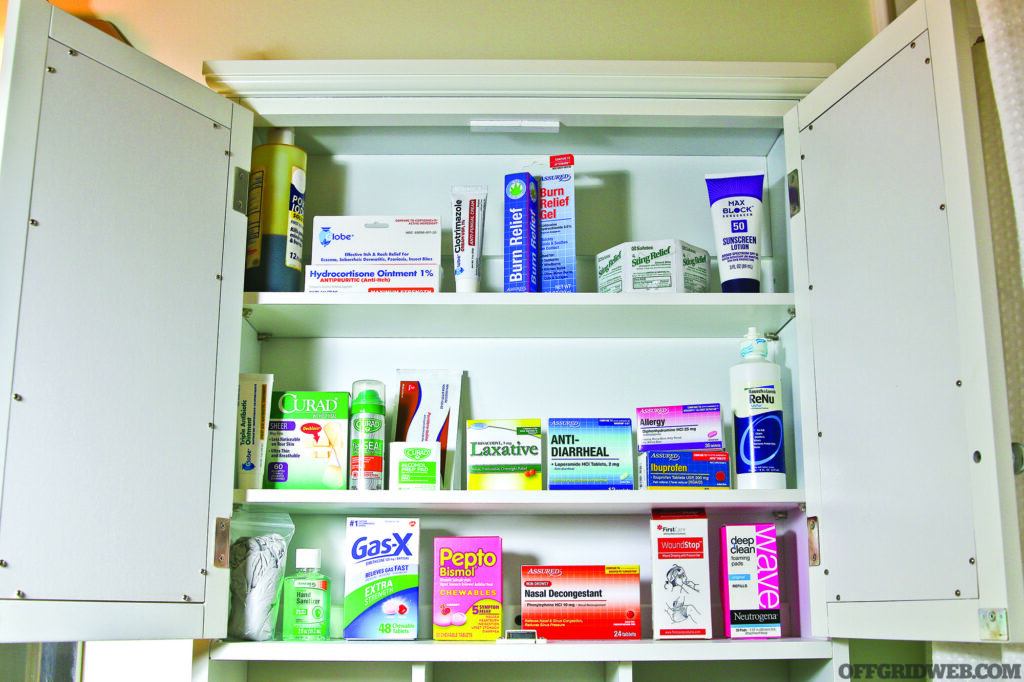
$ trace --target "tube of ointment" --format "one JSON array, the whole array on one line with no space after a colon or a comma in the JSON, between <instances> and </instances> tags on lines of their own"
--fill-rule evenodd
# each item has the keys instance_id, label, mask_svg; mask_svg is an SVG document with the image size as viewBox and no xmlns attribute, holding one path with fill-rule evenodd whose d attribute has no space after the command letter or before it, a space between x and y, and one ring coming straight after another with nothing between
<instances>
[{"instance_id":1,"label":"tube of ointment","mask_svg":"<svg viewBox=\"0 0 1024 682\"><path fill-rule=\"evenodd\" d=\"M714 174L705 176L715 233L718 265L723 292L760 293L760 252L763 211L762 203L764 175L760 173L750 174Z\"/></svg>"},{"instance_id":2,"label":"tube of ointment","mask_svg":"<svg viewBox=\"0 0 1024 682\"><path fill-rule=\"evenodd\" d=\"M397 374L398 384L394 441L438 442L440 446L442 489L459 490L461 468L456 461L460 419L460 402L463 370L406 370L398 369Z\"/></svg>"},{"instance_id":3,"label":"tube of ointment","mask_svg":"<svg viewBox=\"0 0 1024 682\"><path fill-rule=\"evenodd\" d=\"M475 292L479 290L480 269L487 186L453 186L451 190L452 208L452 224L455 288L456 292Z\"/></svg>"},{"instance_id":4,"label":"tube of ointment","mask_svg":"<svg viewBox=\"0 0 1024 682\"><path fill-rule=\"evenodd\" d=\"M242 490L261 489L264 474L273 374L239 374L236 457L236 487Z\"/></svg>"}]
</instances>

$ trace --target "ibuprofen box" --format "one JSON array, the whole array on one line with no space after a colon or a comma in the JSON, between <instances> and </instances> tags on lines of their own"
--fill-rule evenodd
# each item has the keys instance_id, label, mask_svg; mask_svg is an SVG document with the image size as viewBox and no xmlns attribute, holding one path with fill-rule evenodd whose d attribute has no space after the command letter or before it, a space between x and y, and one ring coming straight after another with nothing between
<instances>
[{"instance_id":1,"label":"ibuprofen box","mask_svg":"<svg viewBox=\"0 0 1024 682\"><path fill-rule=\"evenodd\" d=\"M502 541L499 536L485 537L437 537L434 541L433 632L434 640L498 640L502 631Z\"/></svg>"},{"instance_id":2,"label":"ibuprofen box","mask_svg":"<svg viewBox=\"0 0 1024 682\"><path fill-rule=\"evenodd\" d=\"M774 524L755 524L751 525L727 525L721 527L721 562L722 602L726 637L733 638L761 639L781 637L781 607L776 530Z\"/></svg>"},{"instance_id":3,"label":"ibuprofen box","mask_svg":"<svg viewBox=\"0 0 1024 682\"><path fill-rule=\"evenodd\" d=\"M504 186L504 267L503 290L507 292L535 292L539 291L538 215L537 211L538 191L537 180L529 173L524 172L506 175Z\"/></svg>"},{"instance_id":4,"label":"ibuprofen box","mask_svg":"<svg viewBox=\"0 0 1024 682\"><path fill-rule=\"evenodd\" d=\"M708 523L704 510L660 510L652 513L651 528L652 570L652 615L654 639L669 639L712 638L710 593L711 589L708 550Z\"/></svg>"},{"instance_id":5,"label":"ibuprofen box","mask_svg":"<svg viewBox=\"0 0 1024 682\"><path fill-rule=\"evenodd\" d=\"M638 451L659 451L704 450L720 449L724 448L721 409L720 403L704 403L700 404L636 408Z\"/></svg>"},{"instance_id":6,"label":"ibuprofen box","mask_svg":"<svg viewBox=\"0 0 1024 682\"><path fill-rule=\"evenodd\" d=\"M640 452L638 456L638 489L693 489L730 488L730 462L729 453L721 450L712 451Z\"/></svg>"},{"instance_id":7,"label":"ibuprofen box","mask_svg":"<svg viewBox=\"0 0 1024 682\"><path fill-rule=\"evenodd\" d=\"M538 637L550 639L639 639L641 635L639 566L536 566L524 565L521 570L522 602L522 628L537 631Z\"/></svg>"}]
</instances>

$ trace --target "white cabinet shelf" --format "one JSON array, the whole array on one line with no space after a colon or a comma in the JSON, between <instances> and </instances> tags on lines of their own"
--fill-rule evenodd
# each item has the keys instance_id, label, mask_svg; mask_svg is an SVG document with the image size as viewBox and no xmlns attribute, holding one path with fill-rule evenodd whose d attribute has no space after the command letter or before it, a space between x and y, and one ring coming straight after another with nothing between
<instances>
[{"instance_id":1,"label":"white cabinet shelf","mask_svg":"<svg viewBox=\"0 0 1024 682\"><path fill-rule=\"evenodd\" d=\"M796 314L793 294L602 294L598 293L518 294L494 293L364 294L246 293L243 300L246 318L255 331L281 337L356 338L360 337L557 338L740 338L751 325L774 333Z\"/></svg>"},{"instance_id":2,"label":"white cabinet shelf","mask_svg":"<svg viewBox=\"0 0 1024 682\"><path fill-rule=\"evenodd\" d=\"M719 510L768 510L782 512L798 509L804 502L804 490L785 490L581 491L376 491L266 489L262 490L235 491L235 502L244 504L248 507L302 514L413 514L422 515L445 514L529 515L562 514L610 515L649 514L653 509L697 507Z\"/></svg>"},{"instance_id":3,"label":"white cabinet shelf","mask_svg":"<svg viewBox=\"0 0 1024 682\"><path fill-rule=\"evenodd\" d=\"M827 659L833 656L833 644L828 639L792 639L775 640L696 640L677 642L644 640L638 641L551 641L541 644L502 644L486 642L458 643L423 640L404 642L331 641L327 642L217 642L210 648L210 658L216 660L271 661L329 661L486 662L639 661L758 660L785 659Z\"/></svg>"}]
</instances>

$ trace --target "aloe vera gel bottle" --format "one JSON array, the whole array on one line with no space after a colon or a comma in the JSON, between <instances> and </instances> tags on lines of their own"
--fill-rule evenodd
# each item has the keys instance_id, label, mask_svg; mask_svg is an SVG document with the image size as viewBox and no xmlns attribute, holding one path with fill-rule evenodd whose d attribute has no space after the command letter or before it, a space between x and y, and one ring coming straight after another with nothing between
<instances>
[{"instance_id":1,"label":"aloe vera gel bottle","mask_svg":"<svg viewBox=\"0 0 1024 682\"><path fill-rule=\"evenodd\" d=\"M318 549L297 549L295 555L296 573L285 578L283 593L284 620L283 625L283 639L287 641L323 641L329 639L330 585L330 579L319 572L322 552Z\"/></svg>"}]
</instances>

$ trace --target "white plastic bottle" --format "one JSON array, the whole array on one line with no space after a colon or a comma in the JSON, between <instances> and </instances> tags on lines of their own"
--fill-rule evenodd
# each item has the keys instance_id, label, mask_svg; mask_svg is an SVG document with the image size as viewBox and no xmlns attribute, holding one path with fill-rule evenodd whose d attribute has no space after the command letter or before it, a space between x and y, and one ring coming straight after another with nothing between
<instances>
[{"instance_id":1,"label":"white plastic bottle","mask_svg":"<svg viewBox=\"0 0 1024 682\"><path fill-rule=\"evenodd\" d=\"M781 373L779 366L767 360L767 342L756 328L750 327L740 347L742 362L730 368L731 393L735 440L736 487L740 489L786 489L784 434Z\"/></svg>"}]
</instances>

